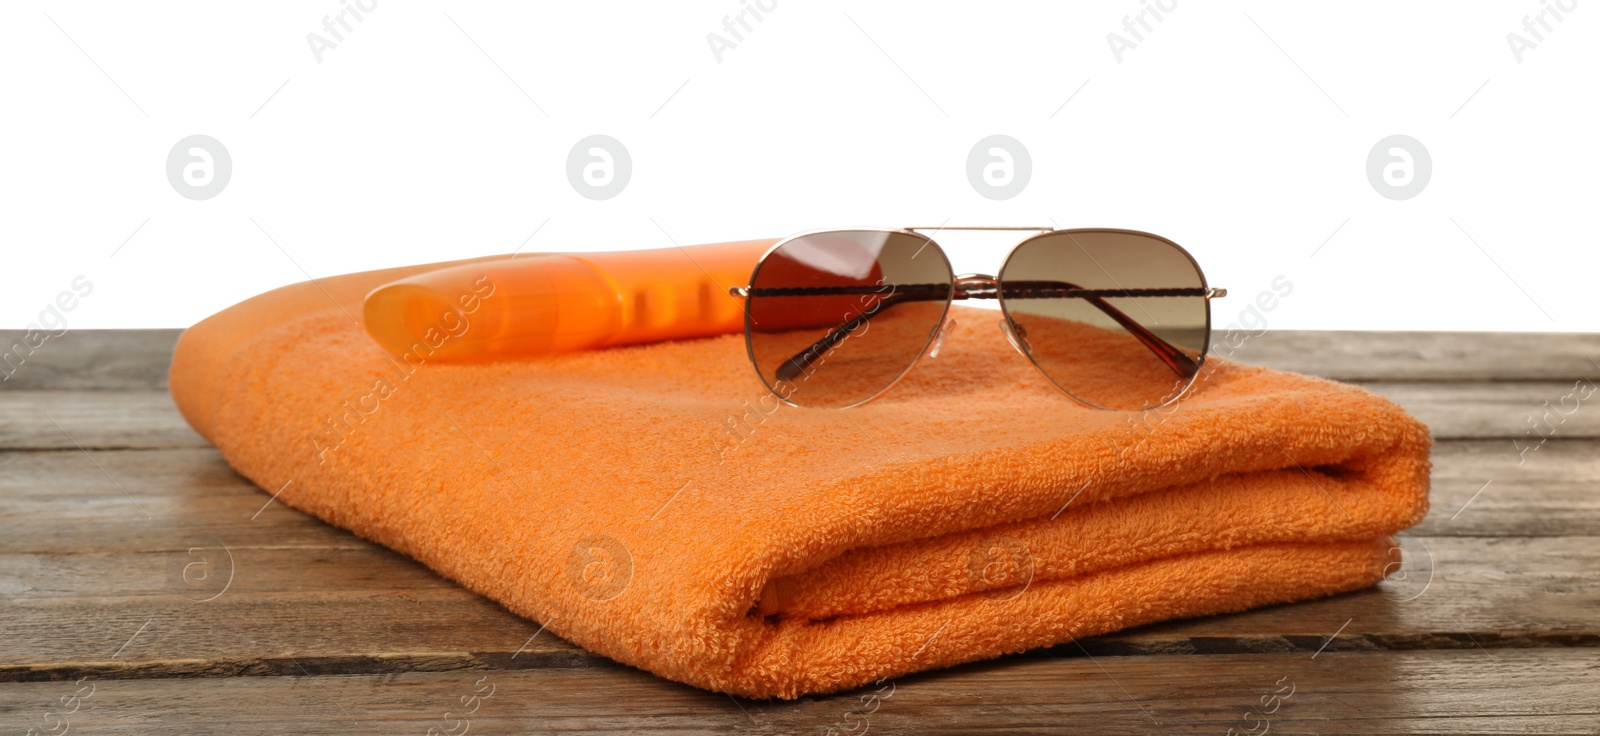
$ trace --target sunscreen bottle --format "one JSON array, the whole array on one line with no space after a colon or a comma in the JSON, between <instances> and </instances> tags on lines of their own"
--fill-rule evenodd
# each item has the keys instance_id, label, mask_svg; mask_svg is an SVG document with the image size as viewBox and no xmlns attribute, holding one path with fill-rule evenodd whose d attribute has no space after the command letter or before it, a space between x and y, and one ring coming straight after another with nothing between
<instances>
[{"instance_id":1,"label":"sunscreen bottle","mask_svg":"<svg viewBox=\"0 0 1600 736\"><path fill-rule=\"evenodd\" d=\"M378 287L366 297L363 309L364 326L373 339L393 353L403 353L427 338L430 329L451 334L429 356L432 361L484 361L742 332L744 301L728 294L728 286L745 286L758 260L776 240L756 240L653 250L572 254L531 254L454 266L418 274Z\"/></svg>"}]
</instances>

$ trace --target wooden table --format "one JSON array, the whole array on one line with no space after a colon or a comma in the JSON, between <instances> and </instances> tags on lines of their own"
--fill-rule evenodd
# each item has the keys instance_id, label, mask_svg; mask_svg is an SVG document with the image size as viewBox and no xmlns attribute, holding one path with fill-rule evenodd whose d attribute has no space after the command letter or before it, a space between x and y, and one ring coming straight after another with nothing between
<instances>
[{"instance_id":1,"label":"wooden table","mask_svg":"<svg viewBox=\"0 0 1600 736\"><path fill-rule=\"evenodd\" d=\"M0 728L9 733L323 733L726 732L730 733L1123 732L1597 732L1600 717L1600 393L1600 335L1336 333L1271 333L1248 340L1235 358L1356 382L1394 399L1429 423L1436 437L1432 512L1405 537L1406 577L1344 596L1226 616L1162 624L997 660L900 678L889 686L791 702L745 700L683 686L590 654L399 556L274 502L239 476L179 418L165 391L166 366L177 331L80 331L49 338L0 390Z\"/></svg>"}]
</instances>

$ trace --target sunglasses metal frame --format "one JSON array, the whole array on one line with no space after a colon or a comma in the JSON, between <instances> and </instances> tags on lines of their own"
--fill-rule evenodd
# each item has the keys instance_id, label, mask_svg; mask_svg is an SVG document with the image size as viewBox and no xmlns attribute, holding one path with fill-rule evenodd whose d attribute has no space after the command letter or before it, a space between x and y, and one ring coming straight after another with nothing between
<instances>
[{"instance_id":1,"label":"sunglasses metal frame","mask_svg":"<svg viewBox=\"0 0 1600 736\"><path fill-rule=\"evenodd\" d=\"M926 245L933 245L944 259L949 278L944 310L916 355L898 375L881 389L863 399L837 408L851 408L870 402L891 389L917 365L948 325L949 307L952 301L993 296L998 302L1002 316L999 324L1008 341L1052 385L1075 402L1093 409L1111 410L1087 401L1060 385L1038 362L1013 331L1017 326L1006 306L1001 279L985 274L955 274L943 249L932 237L920 231L1012 231L1037 233L1014 244L1004 259L998 272L1003 274L1010 261L1023 246L1039 238L1079 234L1120 234L1144 237L1164 243L1183 255L1193 267L1201 285L1193 290L1206 300L1206 321L1202 349L1197 359L1191 358L1104 302L1100 297L1123 297L1154 290L1140 289L1085 289L1071 285L1062 291L1071 296L1086 299L1119 322L1175 370L1180 367L1148 340L1153 340L1180 354L1193 365L1193 371L1184 385L1160 403L1142 410L1164 407L1181 399L1193 387L1208 356L1212 322L1209 300L1227 296L1227 289L1209 286L1203 270L1192 254L1170 239L1146 231L1112 228L1072 228L1013 226L918 226L899 228L868 227L817 229L794 234L778 241L763 254L752 272L749 285L729 287L729 296L745 299L745 338L747 354L761 382L784 404L803 407L782 394L768 380L756 359L751 334L754 323L748 304L761 269L771 255L790 242L800 238L833 232L864 232L909 235L923 239ZM834 335L853 332L848 321L812 346L843 341ZM870 320L870 315L863 313L856 320ZM791 362L811 353L803 350ZM798 366L801 371L810 366L808 360Z\"/></svg>"}]
</instances>

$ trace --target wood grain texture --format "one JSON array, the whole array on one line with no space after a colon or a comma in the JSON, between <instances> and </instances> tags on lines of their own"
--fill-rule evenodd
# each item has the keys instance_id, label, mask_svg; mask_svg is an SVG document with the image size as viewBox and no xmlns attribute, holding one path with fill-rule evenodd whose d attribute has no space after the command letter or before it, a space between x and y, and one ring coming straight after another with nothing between
<instances>
[{"instance_id":1,"label":"wood grain texture","mask_svg":"<svg viewBox=\"0 0 1600 736\"><path fill-rule=\"evenodd\" d=\"M467 667L439 672L357 677L321 675L315 662L296 660L293 676L196 679L95 679L10 685L0 689L0 713L21 730L31 725L44 732L44 713L66 710L60 699L82 692L66 722L83 733L435 734L457 733L801 734L1046 733L1457 733L1594 733L1600 711L1600 662L1591 650L1462 650L1368 654L1330 652L1269 655L1097 657L1077 656L1015 657L898 678L857 690L790 702L737 699L690 688L621 666L485 671Z\"/></svg>"},{"instance_id":2,"label":"wood grain texture","mask_svg":"<svg viewBox=\"0 0 1600 736\"><path fill-rule=\"evenodd\" d=\"M85 733L430 733L558 731L593 733L948 733L1137 732L1283 733L1600 732L1600 409L1600 396L1577 400L1580 379L1600 382L1600 335L1275 332L1249 338L1234 358L1360 383L1428 421L1436 437L1431 511L1403 540L1406 574L1367 591L1229 615L1163 623L967 666L897 678L883 693L871 688L790 703L747 701L671 683L593 655L398 555L281 505L243 479L182 422L163 389L176 330L74 332L50 338L0 389L0 728L56 734L65 722ZM462 700L486 684L495 689L468 721L458 720ZM1269 715L1261 699L1292 685Z\"/></svg>"},{"instance_id":3,"label":"wood grain texture","mask_svg":"<svg viewBox=\"0 0 1600 736\"><path fill-rule=\"evenodd\" d=\"M538 627L396 555L377 548L316 551L199 546L136 554L0 555L0 577L11 579L0 614L14 643L0 653L0 680L69 679L81 676L206 676L224 672L279 672L289 658L318 660L331 673L396 672L432 668L439 662L475 661L503 667L521 650L522 666L546 666L598 659L549 634L527 643ZM1406 575L1371 589L1302 603L1136 628L1083 642L1090 653L1115 655L1471 648L1600 647L1600 546L1593 538L1479 539L1444 537L1405 539ZM144 626L144 632L114 663L99 652L113 639Z\"/></svg>"},{"instance_id":4,"label":"wood grain texture","mask_svg":"<svg viewBox=\"0 0 1600 736\"><path fill-rule=\"evenodd\" d=\"M1250 336L1230 355L1240 361L1351 382L1384 381L1461 381L1488 382L1600 380L1600 333L1473 333L1425 332L1270 331L1257 336Z\"/></svg>"},{"instance_id":5,"label":"wood grain texture","mask_svg":"<svg viewBox=\"0 0 1600 736\"><path fill-rule=\"evenodd\" d=\"M1345 381L1537 381L1600 380L1600 333L1452 333L1317 331L1268 331L1261 334L1242 334L1226 341L1220 332L1214 335L1214 343L1238 345L1226 353L1231 359ZM146 330L77 330L49 339L1 386L6 389L111 390L164 390L171 353L181 329ZM21 340L22 331L0 330L0 345L9 346Z\"/></svg>"},{"instance_id":6,"label":"wood grain texture","mask_svg":"<svg viewBox=\"0 0 1600 736\"><path fill-rule=\"evenodd\" d=\"M1600 440L1554 440L1541 444L1523 444L1537 449L1522 451L1508 439L1441 441L1434 444L1430 510L1423 522L1407 532L1414 536L1458 535L1463 536L1549 536L1572 535L1600 537Z\"/></svg>"},{"instance_id":7,"label":"wood grain texture","mask_svg":"<svg viewBox=\"0 0 1600 736\"><path fill-rule=\"evenodd\" d=\"M122 660L148 676L280 671L291 657L316 659L337 673L410 671L463 660L508 661L538 628L439 577L419 564L277 503L236 474L210 448L182 450L0 453L0 525L15 531L0 540L0 619L21 643L0 653L0 681L122 672L81 647L85 633L115 623L127 630L151 624ZM1591 489L1600 477L1600 441L1556 442L1524 466L1529 476L1468 495L1494 467L1482 442L1445 443L1438 459L1440 484L1466 507L1438 506L1416 536L1404 540L1408 575L1374 589L1313 602L1130 630L1086 643L1093 653L1270 652L1314 649L1338 629L1329 650L1469 646L1508 647L1600 644L1600 544L1593 536L1550 536L1546 517L1563 519L1568 531L1600 527L1600 510ZM523 651L522 662L566 663L591 656L548 634ZM1508 517L1497 508L1523 509Z\"/></svg>"},{"instance_id":8,"label":"wood grain texture","mask_svg":"<svg viewBox=\"0 0 1600 736\"><path fill-rule=\"evenodd\" d=\"M1380 382L1360 383L1363 388L1391 399L1428 425L1435 439L1499 438L1518 439L1523 445L1538 443L1541 439L1600 438L1600 382L1573 381L1504 383Z\"/></svg>"},{"instance_id":9,"label":"wood grain texture","mask_svg":"<svg viewBox=\"0 0 1600 736\"><path fill-rule=\"evenodd\" d=\"M148 390L165 391L171 355L181 331L176 329L143 329L139 330L69 330L63 334L50 336L30 352L25 346L23 330L0 330L0 353L12 351L12 362L2 366L10 377L0 383L0 390Z\"/></svg>"},{"instance_id":10,"label":"wood grain texture","mask_svg":"<svg viewBox=\"0 0 1600 736\"><path fill-rule=\"evenodd\" d=\"M187 425L166 391L78 391L38 390L0 392L0 450L205 447L210 445Z\"/></svg>"},{"instance_id":11,"label":"wood grain texture","mask_svg":"<svg viewBox=\"0 0 1600 736\"><path fill-rule=\"evenodd\" d=\"M1425 422L1436 439L1501 438L1515 440L1525 446L1555 439L1600 438L1600 390L1588 391L1590 399L1577 399L1585 393L1571 382L1540 382L1499 384L1420 382L1380 382L1361 384L1364 388L1388 397ZM40 390L0 392L0 450L59 449L82 447L86 449L204 447L209 444L187 425L165 391L72 391Z\"/></svg>"},{"instance_id":12,"label":"wood grain texture","mask_svg":"<svg viewBox=\"0 0 1600 736\"><path fill-rule=\"evenodd\" d=\"M0 452L0 529L0 551L54 554L171 550L196 534L210 534L232 545L289 548L343 548L362 543L349 534L271 500L271 495L235 473L213 448L150 450ZM1542 537L1564 535L1600 536L1600 440L1565 440L1548 442L1537 451L1519 455L1506 440L1439 441L1434 447L1431 509L1422 523L1408 532L1415 536L1475 536Z\"/></svg>"}]
</instances>

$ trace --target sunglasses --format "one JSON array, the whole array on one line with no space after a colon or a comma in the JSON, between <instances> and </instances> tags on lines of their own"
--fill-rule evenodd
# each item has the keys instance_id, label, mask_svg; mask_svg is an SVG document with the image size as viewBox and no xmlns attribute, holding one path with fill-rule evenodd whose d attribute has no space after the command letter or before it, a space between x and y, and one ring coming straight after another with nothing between
<instances>
[{"instance_id":1,"label":"sunglasses","mask_svg":"<svg viewBox=\"0 0 1600 736\"><path fill-rule=\"evenodd\" d=\"M1066 395L1091 408L1134 411L1160 407L1178 400L1196 380L1210 341L1210 300L1227 295L1225 289L1208 287L1198 263L1184 248L1160 236L1132 230L1008 227L823 230L791 236L775 244L756 265L748 286L728 289L731 295L745 299L745 332L748 354L762 381L782 402L797 406L842 408L860 405L886 392L925 354L935 359L955 322L947 316L951 300L998 299L1001 316L998 326L1010 344ZM1035 232L1012 248L996 276L953 273L947 255L923 230L994 230Z\"/></svg>"}]
</instances>

